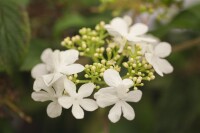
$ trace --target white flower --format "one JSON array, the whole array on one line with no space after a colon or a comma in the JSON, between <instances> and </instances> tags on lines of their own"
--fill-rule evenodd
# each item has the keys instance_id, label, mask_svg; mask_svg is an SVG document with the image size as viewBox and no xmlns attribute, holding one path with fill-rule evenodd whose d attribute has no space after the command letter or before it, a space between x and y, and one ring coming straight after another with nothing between
<instances>
[{"instance_id":1,"label":"white flower","mask_svg":"<svg viewBox=\"0 0 200 133\"><path fill-rule=\"evenodd\" d=\"M130 17L126 16L123 18L117 17L113 19L110 23L111 24L107 24L105 27L111 36L113 36L115 41L119 44L120 49L119 52L122 52L123 49L127 41L127 40L132 42L137 43L142 41L153 42L155 41L150 38L143 36L144 35L147 33L148 29L148 28L145 24L139 23L137 23L131 26L132 21Z\"/></svg>"},{"instance_id":2,"label":"white flower","mask_svg":"<svg viewBox=\"0 0 200 133\"><path fill-rule=\"evenodd\" d=\"M31 96L33 100L43 102L48 101L52 101L47 107L47 113L49 117L54 118L60 116L62 111L62 107L58 102L58 98L62 96L64 89L63 77L55 82L54 83L52 86L46 86L41 76L40 78L39 78L37 78L34 84L34 90L36 90L36 92L33 92Z\"/></svg>"},{"instance_id":3,"label":"white flower","mask_svg":"<svg viewBox=\"0 0 200 133\"><path fill-rule=\"evenodd\" d=\"M154 46L153 45L151 49L145 53L145 57L147 61L148 61L150 65L151 64L157 73L161 76L163 76L163 72L165 74L171 73L173 70L173 68L169 62L165 59L162 59L168 56L171 52L171 45L169 43L163 42L161 42L159 43L158 44Z\"/></svg>"},{"instance_id":4,"label":"white flower","mask_svg":"<svg viewBox=\"0 0 200 133\"><path fill-rule=\"evenodd\" d=\"M74 64L74 63L78 58L79 52L76 50L69 50L63 51L55 50L54 52L50 49L49 48L45 50L44 51L41 56L41 60L44 62L37 65L33 68L31 73L33 78L36 78L42 76L44 80L44 81L48 86L52 84L64 75L69 75L78 73L84 70L84 68L82 65L78 64Z\"/></svg>"},{"instance_id":5,"label":"white flower","mask_svg":"<svg viewBox=\"0 0 200 133\"><path fill-rule=\"evenodd\" d=\"M103 88L98 91L94 96L96 100L98 105L103 108L114 104L114 105L109 112L108 118L114 123L118 121L119 121L120 118L122 113L125 118L129 120L133 120L135 116L135 114L133 108L126 102L137 102L141 99L142 93L140 90L129 91L129 89L132 85L133 87L133 81L129 79L126 79L122 80L119 74L116 70L110 69L109 69L104 72L104 79L105 81L110 87Z\"/></svg>"},{"instance_id":6,"label":"white flower","mask_svg":"<svg viewBox=\"0 0 200 133\"><path fill-rule=\"evenodd\" d=\"M66 79L64 82L65 90L69 95L70 96L63 96L58 99L59 104L64 108L69 109L72 105L72 112L73 116L77 119L81 119L84 118L84 113L83 109L87 111L93 111L97 109L99 107L93 99L85 98L91 95L95 87L96 86L92 83L88 83L83 85L79 88L78 93L76 92L76 88L75 84L71 81Z\"/></svg>"}]
</instances>

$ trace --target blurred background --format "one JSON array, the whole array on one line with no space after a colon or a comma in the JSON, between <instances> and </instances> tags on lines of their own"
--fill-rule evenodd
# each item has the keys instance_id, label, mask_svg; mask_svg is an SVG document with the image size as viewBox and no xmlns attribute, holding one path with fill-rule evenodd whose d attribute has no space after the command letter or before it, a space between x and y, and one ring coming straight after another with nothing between
<instances>
[{"instance_id":1,"label":"blurred background","mask_svg":"<svg viewBox=\"0 0 200 133\"><path fill-rule=\"evenodd\" d=\"M62 133L146 133L200 133L200 0L118 0L0 0L0 133L53 133L57 132ZM150 33L155 35L163 41L171 42L174 51L168 59L174 67L174 72L161 78L158 74L153 82L147 82L144 87L141 87L143 94L142 100L136 104L132 104L136 114L136 118L132 121L128 121L123 118L116 124L111 123L107 120L107 116L103 116L98 110L91 113L86 113L84 120L76 120L72 115L70 110L64 110L60 117L53 119L49 118L46 113L47 102L43 103L35 102L31 99L32 88L34 80L31 77L30 72L33 66L40 62L40 55L45 48L53 48L64 49L60 44L64 37L78 34L78 30L83 27L93 27L102 20L108 23L114 16L130 15L135 22L141 22L147 24L150 28Z\"/></svg>"}]
</instances>

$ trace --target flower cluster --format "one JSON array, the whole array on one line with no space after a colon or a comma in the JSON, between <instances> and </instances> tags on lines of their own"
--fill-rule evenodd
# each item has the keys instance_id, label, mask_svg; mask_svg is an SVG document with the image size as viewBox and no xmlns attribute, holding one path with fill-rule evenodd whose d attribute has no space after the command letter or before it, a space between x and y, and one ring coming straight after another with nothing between
<instances>
[{"instance_id":1,"label":"flower cluster","mask_svg":"<svg viewBox=\"0 0 200 133\"><path fill-rule=\"evenodd\" d=\"M45 101L51 101L47 108L47 113L49 117L54 118L60 116L62 112L62 108L67 109L72 108L72 114L76 119L80 119L84 118L84 111L93 111L99 108L103 108L114 105L110 110L108 116L109 120L114 123L118 121L122 115L128 120L133 120L135 116L134 110L128 102L139 102L142 96L142 91L138 88L144 85L144 81L149 81L155 79L154 71L161 76L172 72L173 68L165 58L171 53L171 45L166 42L161 42L154 36L147 34L148 30L147 26L141 23L132 24L131 18L127 16L123 18L119 17L115 18L108 24L101 22L93 30L89 28L83 28L79 31L80 35L65 38L61 43L61 45L69 49L65 51L61 51L57 50L53 51L49 48L44 51L41 56L42 63L35 66L32 70L32 77L35 79L33 87L34 91L32 94L32 98L36 101L44 102ZM80 56L86 57L85 64L84 66L76 62Z\"/></svg>"}]
</instances>

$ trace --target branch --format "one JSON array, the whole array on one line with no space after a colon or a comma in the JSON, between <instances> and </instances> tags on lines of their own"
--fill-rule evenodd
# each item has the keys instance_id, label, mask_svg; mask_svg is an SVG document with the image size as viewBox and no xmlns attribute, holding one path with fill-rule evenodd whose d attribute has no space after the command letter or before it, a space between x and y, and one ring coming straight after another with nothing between
<instances>
[{"instance_id":1,"label":"branch","mask_svg":"<svg viewBox=\"0 0 200 133\"><path fill-rule=\"evenodd\" d=\"M172 52L179 52L187 49L195 46L200 45L200 37L197 38L192 40L190 40L185 42L177 45L172 48Z\"/></svg>"},{"instance_id":2,"label":"branch","mask_svg":"<svg viewBox=\"0 0 200 133\"><path fill-rule=\"evenodd\" d=\"M5 105L7 106L14 112L22 119L29 123L31 123L32 120L30 116L28 116L19 108L11 101L9 99L5 99L4 102Z\"/></svg>"}]
</instances>

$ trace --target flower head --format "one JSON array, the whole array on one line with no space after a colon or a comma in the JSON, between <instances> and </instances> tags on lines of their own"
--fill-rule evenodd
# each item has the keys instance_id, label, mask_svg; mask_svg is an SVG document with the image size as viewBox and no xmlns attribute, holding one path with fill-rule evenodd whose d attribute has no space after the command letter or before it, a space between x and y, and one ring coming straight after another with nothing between
<instances>
[{"instance_id":1,"label":"flower head","mask_svg":"<svg viewBox=\"0 0 200 133\"><path fill-rule=\"evenodd\" d=\"M96 94L95 92L95 98L97 102L98 105L103 108L112 105L114 105L109 112L108 118L114 123L118 121L119 121L120 118L122 113L125 118L129 120L133 120L135 116L135 114L133 108L126 102L137 102L141 99L142 93L140 90L129 91L129 89L132 85L133 87L133 81L129 79L126 79L122 80L119 74L116 70L110 69L109 69L104 72L104 79L107 85L111 86L109 87L104 88L100 89Z\"/></svg>"},{"instance_id":2,"label":"flower head","mask_svg":"<svg viewBox=\"0 0 200 133\"><path fill-rule=\"evenodd\" d=\"M62 107L58 102L58 98L62 96L64 90L63 79L64 78L62 78L53 83L52 86L46 86L46 85L43 80L41 76L39 79L38 77L34 83L34 88L35 92L33 92L31 96L33 100L42 102L47 101L53 101L48 105L47 109L47 113L49 117L54 118L60 116L62 111Z\"/></svg>"},{"instance_id":3,"label":"flower head","mask_svg":"<svg viewBox=\"0 0 200 133\"><path fill-rule=\"evenodd\" d=\"M63 96L58 99L59 104L64 108L69 109L72 105L72 112L73 116L77 119L81 119L84 118L84 113L83 109L87 111L93 111L97 109L99 107L93 99L85 98L91 95L95 87L96 86L92 83L88 83L83 85L79 88L78 92L76 92L76 88L75 84L71 81L66 79L64 82L65 90L68 94L67 96Z\"/></svg>"},{"instance_id":4,"label":"flower head","mask_svg":"<svg viewBox=\"0 0 200 133\"><path fill-rule=\"evenodd\" d=\"M171 52L171 45L169 43L163 42L161 42L154 46L151 46L152 48L148 50L145 54L145 57L147 61L148 61L150 65L151 64L157 73L161 76L163 76L163 72L165 74L171 73L173 70L173 68L169 62L165 59L162 59L168 56Z\"/></svg>"},{"instance_id":5,"label":"flower head","mask_svg":"<svg viewBox=\"0 0 200 133\"><path fill-rule=\"evenodd\" d=\"M107 24L105 27L111 36L113 36L115 41L119 44L120 49L119 52L122 52L123 49L127 41L127 40L135 43L142 42L154 42L155 40L151 38L144 36L147 32L148 31L148 27L145 24L139 23L134 24L131 26L132 21L130 17L126 16L123 18L117 17L113 19L110 23L111 24Z\"/></svg>"},{"instance_id":6,"label":"flower head","mask_svg":"<svg viewBox=\"0 0 200 133\"><path fill-rule=\"evenodd\" d=\"M78 58L79 52L76 50L70 49L72 50L61 51L57 50L53 51L50 49L45 49L41 56L41 60L44 62L37 65L33 68L31 73L33 78L36 78L42 76L43 79L46 85L49 86L64 75L69 75L78 73L84 70L84 68L82 65L78 64L74 64L74 63Z\"/></svg>"}]
</instances>

